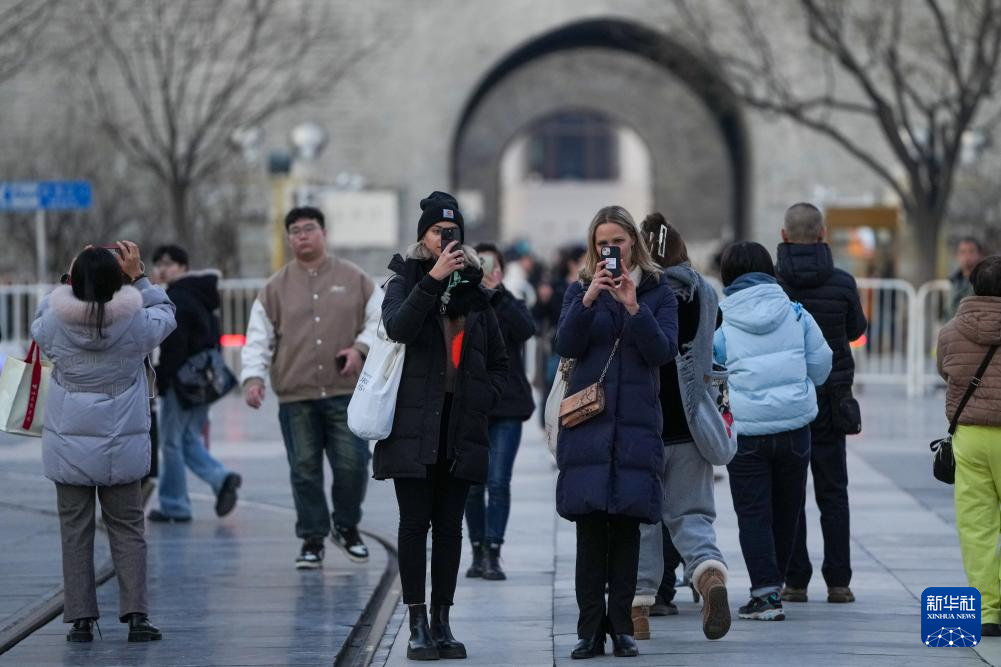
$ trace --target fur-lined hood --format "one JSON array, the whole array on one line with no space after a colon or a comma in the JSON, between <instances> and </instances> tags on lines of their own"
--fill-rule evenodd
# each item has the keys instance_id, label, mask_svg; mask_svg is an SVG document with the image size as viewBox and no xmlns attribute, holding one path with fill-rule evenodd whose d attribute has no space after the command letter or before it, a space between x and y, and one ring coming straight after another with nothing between
<instances>
[{"instance_id":1,"label":"fur-lined hood","mask_svg":"<svg viewBox=\"0 0 1001 667\"><path fill-rule=\"evenodd\" d=\"M100 338L91 322L90 304L74 298L70 287L59 287L43 299L31 328L32 337L54 366L46 401L42 439L42 457L45 476L57 483L82 486L111 486L131 483L144 477L151 467L149 387L144 369L144 360L176 327L174 307L163 290L141 277L134 285L121 288L105 306L104 326Z\"/></svg>"},{"instance_id":2,"label":"fur-lined hood","mask_svg":"<svg viewBox=\"0 0 1001 667\"><path fill-rule=\"evenodd\" d=\"M49 295L49 304L55 317L66 326L67 333L74 343L85 349L103 349L113 344L127 329L132 319L143 307L143 298L139 290L130 286L123 286L105 306L102 337L98 338L96 329L93 325L93 304L78 299L73 295L71 286L59 286Z\"/></svg>"}]
</instances>

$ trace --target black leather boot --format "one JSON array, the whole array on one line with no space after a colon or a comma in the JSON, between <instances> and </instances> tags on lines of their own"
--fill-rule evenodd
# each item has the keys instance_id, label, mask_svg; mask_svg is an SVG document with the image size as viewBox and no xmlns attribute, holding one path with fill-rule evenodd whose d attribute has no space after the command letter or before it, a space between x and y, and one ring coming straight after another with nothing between
<instances>
[{"instance_id":1,"label":"black leather boot","mask_svg":"<svg viewBox=\"0 0 1001 667\"><path fill-rule=\"evenodd\" d=\"M88 618L75 620L72 627L68 633L66 639L70 642L93 642L93 627L96 619Z\"/></svg>"},{"instance_id":2,"label":"black leather boot","mask_svg":"<svg viewBox=\"0 0 1001 667\"><path fill-rule=\"evenodd\" d=\"M146 642L160 640L162 639L162 634L159 629L151 624L146 614L138 613L133 613L128 615L124 621L128 623L129 629L128 642Z\"/></svg>"},{"instance_id":3,"label":"black leather boot","mask_svg":"<svg viewBox=\"0 0 1001 667\"><path fill-rule=\"evenodd\" d=\"M472 563L466 573L466 578L479 578L483 576L485 560L484 545L478 542L472 542Z\"/></svg>"},{"instance_id":4,"label":"black leather boot","mask_svg":"<svg viewBox=\"0 0 1001 667\"><path fill-rule=\"evenodd\" d=\"M571 659L588 659L605 654L604 648L605 636L602 631L592 637L579 640L572 650L571 655Z\"/></svg>"},{"instance_id":5,"label":"black leather boot","mask_svg":"<svg viewBox=\"0 0 1001 667\"><path fill-rule=\"evenodd\" d=\"M438 660L440 656L436 645L431 635L428 622L427 607L423 604L417 605L408 605L409 615L410 636L407 649L407 658L411 660Z\"/></svg>"},{"instance_id":6,"label":"black leather boot","mask_svg":"<svg viewBox=\"0 0 1001 667\"><path fill-rule=\"evenodd\" d=\"M437 647L439 656L444 659L465 659L467 656L466 647L453 636L449 622L449 606L431 604L431 621L430 628L432 637Z\"/></svg>"},{"instance_id":7,"label":"black leather boot","mask_svg":"<svg viewBox=\"0 0 1001 667\"><path fill-rule=\"evenodd\" d=\"M638 647L632 635L626 634L611 634L614 648L614 655L617 657L635 657L639 655Z\"/></svg>"},{"instance_id":8,"label":"black leather boot","mask_svg":"<svg viewBox=\"0 0 1001 667\"><path fill-rule=\"evenodd\" d=\"M490 580L495 581L506 580L506 575L500 565L500 555L501 545L490 545L486 550L486 561L482 576L486 580Z\"/></svg>"}]
</instances>

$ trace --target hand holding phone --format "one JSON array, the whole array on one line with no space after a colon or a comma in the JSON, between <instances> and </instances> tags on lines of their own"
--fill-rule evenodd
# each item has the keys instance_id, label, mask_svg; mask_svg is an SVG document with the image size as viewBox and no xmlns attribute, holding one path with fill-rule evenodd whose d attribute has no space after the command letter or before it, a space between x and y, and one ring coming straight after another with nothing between
<instances>
[{"instance_id":1,"label":"hand holding phone","mask_svg":"<svg viewBox=\"0 0 1001 667\"><path fill-rule=\"evenodd\" d=\"M443 280L456 271L461 271L465 266L464 252L458 240L446 238L445 232L450 230L442 230L442 248L441 253L435 263L430 272L431 277L439 281Z\"/></svg>"},{"instance_id":2,"label":"hand holding phone","mask_svg":"<svg viewBox=\"0 0 1001 667\"><path fill-rule=\"evenodd\" d=\"M137 278L145 273L145 267L141 260L141 252L139 246L133 242L129 241L121 241L114 245L107 245L101 246L114 254L124 275L131 281L135 281Z\"/></svg>"}]
</instances>

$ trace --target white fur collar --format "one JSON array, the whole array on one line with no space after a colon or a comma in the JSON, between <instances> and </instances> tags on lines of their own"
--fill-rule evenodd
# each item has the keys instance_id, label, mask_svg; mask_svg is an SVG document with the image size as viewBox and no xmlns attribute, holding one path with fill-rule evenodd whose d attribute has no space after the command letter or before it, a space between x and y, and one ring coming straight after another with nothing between
<instances>
[{"instance_id":1,"label":"white fur collar","mask_svg":"<svg viewBox=\"0 0 1001 667\"><path fill-rule=\"evenodd\" d=\"M73 294L71 286L65 285L57 288L50 294L49 301L54 312L59 319L68 324L89 324L91 319L91 304L76 298ZM123 286L105 306L104 325L109 325L126 318L130 317L141 310L143 303L142 295L137 289L131 286Z\"/></svg>"}]
</instances>

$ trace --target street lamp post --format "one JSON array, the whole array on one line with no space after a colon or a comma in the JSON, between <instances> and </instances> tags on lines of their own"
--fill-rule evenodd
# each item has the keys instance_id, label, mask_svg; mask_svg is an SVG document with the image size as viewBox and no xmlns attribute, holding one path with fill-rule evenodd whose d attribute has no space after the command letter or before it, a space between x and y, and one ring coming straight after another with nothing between
<instances>
[{"instance_id":1,"label":"street lamp post","mask_svg":"<svg viewBox=\"0 0 1001 667\"><path fill-rule=\"evenodd\" d=\"M293 128L290 134L290 139L293 149L292 178L294 184L295 202L297 206L311 205L311 185L314 180L313 168L318 157L326 144L327 138L327 132L316 122L306 121Z\"/></svg>"},{"instance_id":2,"label":"street lamp post","mask_svg":"<svg viewBox=\"0 0 1001 667\"><path fill-rule=\"evenodd\" d=\"M268 171L271 188L271 273L277 272L285 263L285 233L283 221L286 205L292 162L291 155L286 151L274 151L269 155L268 166Z\"/></svg>"},{"instance_id":3,"label":"street lamp post","mask_svg":"<svg viewBox=\"0 0 1001 667\"><path fill-rule=\"evenodd\" d=\"M324 147L327 137L326 131L316 122L303 122L292 129L290 136L291 150L286 149L273 151L269 154L268 171L271 187L271 272L277 272L285 263L286 236L284 226L284 219L288 206L290 192L295 194L295 205L308 204L311 167Z\"/></svg>"}]
</instances>

